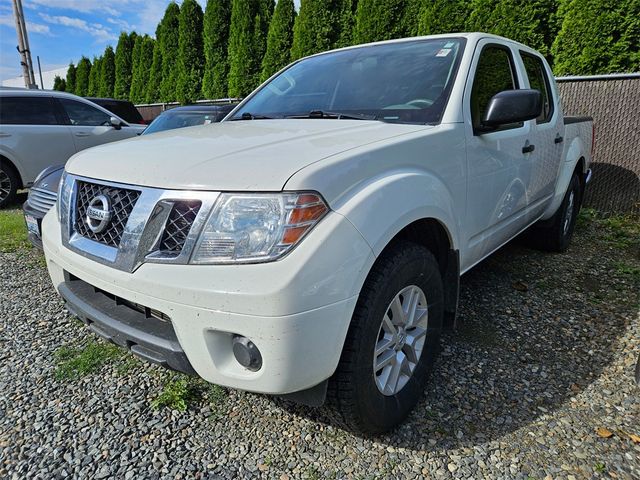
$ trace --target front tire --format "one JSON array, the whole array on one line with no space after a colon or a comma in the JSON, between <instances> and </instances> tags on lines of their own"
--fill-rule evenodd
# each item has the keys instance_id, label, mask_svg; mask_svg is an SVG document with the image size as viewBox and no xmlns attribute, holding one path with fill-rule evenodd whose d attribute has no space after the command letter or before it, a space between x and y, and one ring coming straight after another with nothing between
<instances>
[{"instance_id":1,"label":"front tire","mask_svg":"<svg viewBox=\"0 0 640 480\"><path fill-rule=\"evenodd\" d=\"M376 434L390 430L403 421L421 397L438 350L443 318L443 285L437 261L428 248L409 242L396 242L377 261L364 284L355 309L337 370L329 382L327 404L337 421L348 429L367 434Z\"/></svg>"},{"instance_id":2,"label":"front tire","mask_svg":"<svg viewBox=\"0 0 640 480\"><path fill-rule=\"evenodd\" d=\"M14 201L18 186L18 177L13 167L0 160L0 208L4 207Z\"/></svg>"}]
</instances>

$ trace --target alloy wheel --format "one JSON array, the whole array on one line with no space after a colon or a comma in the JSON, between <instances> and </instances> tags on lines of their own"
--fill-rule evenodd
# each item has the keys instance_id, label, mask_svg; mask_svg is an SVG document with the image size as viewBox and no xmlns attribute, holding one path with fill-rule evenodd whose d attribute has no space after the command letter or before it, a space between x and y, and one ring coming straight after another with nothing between
<instances>
[{"instance_id":1,"label":"alloy wheel","mask_svg":"<svg viewBox=\"0 0 640 480\"><path fill-rule=\"evenodd\" d=\"M12 188L11 179L5 171L0 168L0 202L2 202L10 196Z\"/></svg>"},{"instance_id":2,"label":"alloy wheel","mask_svg":"<svg viewBox=\"0 0 640 480\"><path fill-rule=\"evenodd\" d=\"M375 347L373 363L373 372L376 385L380 392L386 396L395 395L406 385L414 372L420 360L424 347L427 333L428 317L427 301L424 293L420 287L412 285L401 290L390 303L385 313L379 330Z\"/></svg>"}]
</instances>

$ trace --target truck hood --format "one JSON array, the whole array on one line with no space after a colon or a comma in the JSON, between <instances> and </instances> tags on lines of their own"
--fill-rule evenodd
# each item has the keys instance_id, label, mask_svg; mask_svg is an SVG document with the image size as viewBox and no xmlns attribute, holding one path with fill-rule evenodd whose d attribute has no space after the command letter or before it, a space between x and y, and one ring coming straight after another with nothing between
<instances>
[{"instance_id":1,"label":"truck hood","mask_svg":"<svg viewBox=\"0 0 640 480\"><path fill-rule=\"evenodd\" d=\"M322 119L275 119L267 120L231 121L196 127L176 129L95 147L76 154L67 162L66 169L70 173L92 178L129 184L170 189L245 191L260 190L279 191L294 173L310 164L351 149L430 127L422 125L391 124L373 121Z\"/></svg>"}]
</instances>

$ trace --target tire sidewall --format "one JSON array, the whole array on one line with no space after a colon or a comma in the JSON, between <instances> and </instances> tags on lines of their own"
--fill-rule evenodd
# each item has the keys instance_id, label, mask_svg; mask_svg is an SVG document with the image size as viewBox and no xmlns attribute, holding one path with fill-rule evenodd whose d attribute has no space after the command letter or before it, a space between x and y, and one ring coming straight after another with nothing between
<instances>
[{"instance_id":1,"label":"tire sidewall","mask_svg":"<svg viewBox=\"0 0 640 480\"><path fill-rule=\"evenodd\" d=\"M443 310L443 291L442 282L435 259L429 251L416 245L410 255L400 255L400 260L381 284L374 299L362 299L367 302L372 302L372 308L367 309L368 315L360 320L367 322L358 343L357 354L358 371L355 380L356 402L361 410L362 417L368 419L369 429L376 431L384 431L401 422L421 397L430 371L433 365L439 345L439 338L442 326ZM422 289L426 297L429 317L426 340L420 360L407 384L396 395L386 396L380 392L375 382L373 369L374 351L383 318L392 300L401 290L411 285L416 285Z\"/></svg>"},{"instance_id":2,"label":"tire sidewall","mask_svg":"<svg viewBox=\"0 0 640 480\"><path fill-rule=\"evenodd\" d=\"M16 174L12 167L5 162L0 159L0 170L4 172L8 177L11 183L9 195L4 199L0 199L0 209L11 203L14 199L16 195L18 179Z\"/></svg>"},{"instance_id":3,"label":"tire sidewall","mask_svg":"<svg viewBox=\"0 0 640 480\"><path fill-rule=\"evenodd\" d=\"M571 179L559 213L558 224L559 245L562 252L567 249L574 231L582 200L581 195L580 183L578 177L574 174ZM569 205L569 198L572 191L574 195L573 213L569 227L565 233L564 229L564 221Z\"/></svg>"}]
</instances>

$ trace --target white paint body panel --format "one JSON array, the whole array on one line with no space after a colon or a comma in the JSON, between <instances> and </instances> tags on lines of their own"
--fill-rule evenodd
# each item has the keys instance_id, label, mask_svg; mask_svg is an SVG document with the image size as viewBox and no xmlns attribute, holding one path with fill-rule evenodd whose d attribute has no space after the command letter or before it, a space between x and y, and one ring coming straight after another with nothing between
<instances>
[{"instance_id":1,"label":"white paint body panel","mask_svg":"<svg viewBox=\"0 0 640 480\"><path fill-rule=\"evenodd\" d=\"M417 219L435 219L446 229L452 248L459 251L463 273L538 219L554 213L579 159L583 157L585 172L590 162L590 123L564 127L560 102L553 84L556 112L551 122L540 129L533 120L519 128L482 135L473 134L469 120L469 95L480 48L486 43L498 43L511 49L516 59L520 49L537 54L524 46L498 37L481 34L460 34L467 38L467 44L442 122L437 125L406 125L354 120L305 119L229 121L202 127L186 128L99 147L77 154L66 164L69 173L107 181L160 188L199 191L318 191L332 210L290 254L275 262L250 265L178 265L144 264L132 273L115 270L67 250L60 241L60 226L52 212L43 222L43 244L54 286L63 282L63 270L118 296L164 312L171 316L179 341L196 371L209 381L236 388L268 393L286 393L310 387L329 377L335 370L358 295L374 261L398 232ZM247 336L261 349L265 366L256 374L243 369L234 361L227 344L230 332ZM528 88L523 66L518 60L516 67L521 87ZM535 154L522 154L525 142L536 143ZM556 134L564 136L564 145L553 143Z\"/></svg>"}]
</instances>

